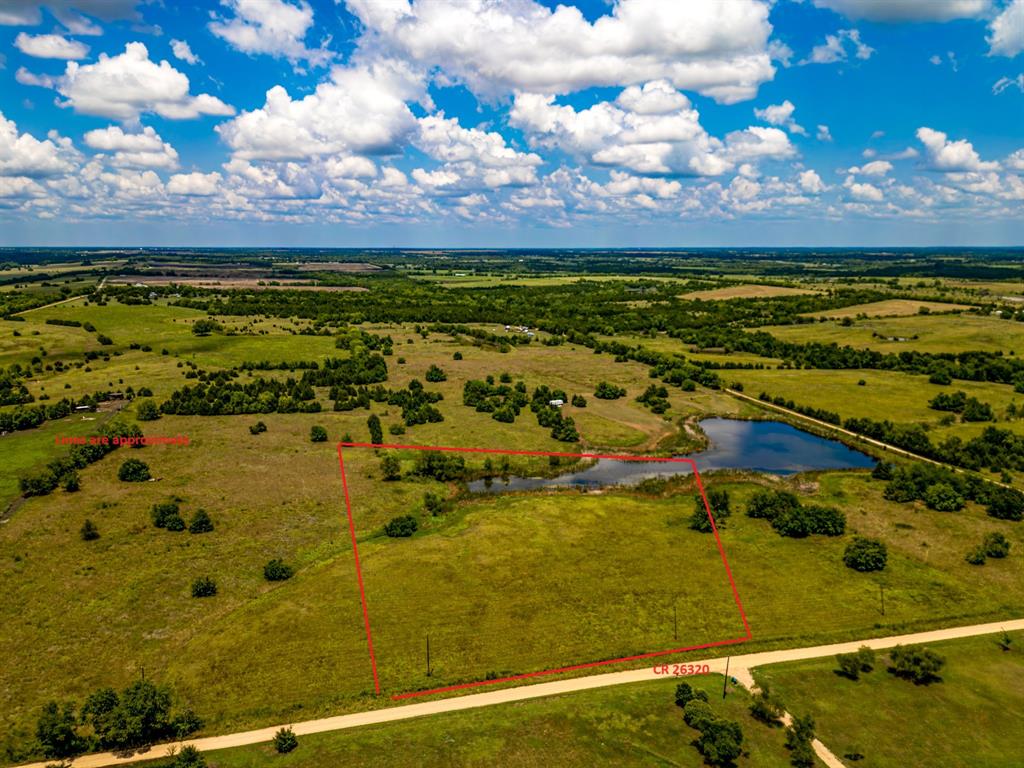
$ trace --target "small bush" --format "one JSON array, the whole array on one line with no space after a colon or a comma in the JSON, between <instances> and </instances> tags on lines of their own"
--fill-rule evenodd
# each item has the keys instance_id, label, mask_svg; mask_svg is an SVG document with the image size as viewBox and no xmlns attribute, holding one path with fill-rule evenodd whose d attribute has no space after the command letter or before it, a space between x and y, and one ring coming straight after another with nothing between
<instances>
[{"instance_id":1,"label":"small bush","mask_svg":"<svg viewBox=\"0 0 1024 768\"><path fill-rule=\"evenodd\" d=\"M945 663L945 659L935 652L925 647L913 647L897 646L891 650L889 655L892 665L889 671L897 676L911 681L918 685L926 685L942 680L938 675Z\"/></svg>"},{"instance_id":2,"label":"small bush","mask_svg":"<svg viewBox=\"0 0 1024 768\"><path fill-rule=\"evenodd\" d=\"M930 509L943 512L955 512L963 508L965 500L949 483L939 482L926 487L923 499Z\"/></svg>"},{"instance_id":3,"label":"small bush","mask_svg":"<svg viewBox=\"0 0 1024 768\"><path fill-rule=\"evenodd\" d=\"M462 360L463 356L461 352L456 351L453 355L453 360Z\"/></svg>"},{"instance_id":4,"label":"small bush","mask_svg":"<svg viewBox=\"0 0 1024 768\"><path fill-rule=\"evenodd\" d=\"M884 543L873 539L858 536L846 547L843 558L844 564L851 569L862 572L880 571L884 569L887 563L887 549Z\"/></svg>"},{"instance_id":5,"label":"small bush","mask_svg":"<svg viewBox=\"0 0 1024 768\"><path fill-rule=\"evenodd\" d=\"M687 725L701 731L706 724L716 719L716 716L708 703L697 698L693 698L684 707L684 719Z\"/></svg>"},{"instance_id":6,"label":"small bush","mask_svg":"<svg viewBox=\"0 0 1024 768\"><path fill-rule=\"evenodd\" d=\"M80 534L83 541L92 541L98 539L100 535L94 522L90 519L86 519L83 524L80 530Z\"/></svg>"},{"instance_id":7,"label":"small bush","mask_svg":"<svg viewBox=\"0 0 1024 768\"><path fill-rule=\"evenodd\" d=\"M311 427L310 434L310 438L311 442L325 442L328 438L328 434L325 428L319 425L315 425Z\"/></svg>"},{"instance_id":8,"label":"small bush","mask_svg":"<svg viewBox=\"0 0 1024 768\"><path fill-rule=\"evenodd\" d=\"M151 511L151 518L154 526L160 528L166 528L168 520L172 517L180 517L178 504L174 502L165 502L152 505Z\"/></svg>"},{"instance_id":9,"label":"small bush","mask_svg":"<svg viewBox=\"0 0 1024 768\"><path fill-rule=\"evenodd\" d=\"M201 598L215 596L218 590L215 580L209 576L203 576L194 580L191 589L191 593L194 598Z\"/></svg>"},{"instance_id":10,"label":"small bush","mask_svg":"<svg viewBox=\"0 0 1024 768\"><path fill-rule=\"evenodd\" d=\"M415 518L409 514L403 516L395 517L384 526L384 531L387 536L395 538L412 536L418 528L418 524Z\"/></svg>"},{"instance_id":11,"label":"small bush","mask_svg":"<svg viewBox=\"0 0 1024 768\"><path fill-rule=\"evenodd\" d=\"M149 480L151 476L148 465L140 460L132 458L125 461L119 469L118 474L119 479L124 482L141 482Z\"/></svg>"},{"instance_id":12,"label":"small bush","mask_svg":"<svg viewBox=\"0 0 1024 768\"><path fill-rule=\"evenodd\" d=\"M682 682L677 685L675 693L675 705L683 709L691 701L696 700L704 702L708 702L708 697L706 692L702 690L693 688L692 685L686 682Z\"/></svg>"},{"instance_id":13,"label":"small bush","mask_svg":"<svg viewBox=\"0 0 1024 768\"><path fill-rule=\"evenodd\" d=\"M292 752L298 745L297 738L291 728L281 728L274 734L273 743L276 751L280 754L284 754Z\"/></svg>"},{"instance_id":14,"label":"small bush","mask_svg":"<svg viewBox=\"0 0 1024 768\"><path fill-rule=\"evenodd\" d=\"M431 365L428 369L424 377L427 382L436 383L446 381L447 379L446 373L439 367L435 365Z\"/></svg>"},{"instance_id":15,"label":"small bush","mask_svg":"<svg viewBox=\"0 0 1024 768\"><path fill-rule=\"evenodd\" d=\"M260 421L255 424L250 426L249 429L250 433L254 435L260 434L267 431L267 427L265 423Z\"/></svg>"},{"instance_id":16,"label":"small bush","mask_svg":"<svg viewBox=\"0 0 1024 768\"><path fill-rule=\"evenodd\" d=\"M205 758L197 748L191 745L185 745L174 757L169 768L204 768L208 765Z\"/></svg>"},{"instance_id":17,"label":"small bush","mask_svg":"<svg viewBox=\"0 0 1024 768\"><path fill-rule=\"evenodd\" d=\"M984 549L980 547L976 547L968 552L965 558L966 562L973 565L984 565L987 558Z\"/></svg>"},{"instance_id":18,"label":"small bush","mask_svg":"<svg viewBox=\"0 0 1024 768\"><path fill-rule=\"evenodd\" d=\"M1003 534L997 532L986 535L983 545L985 555L989 557L999 559L1007 557L1009 553L1011 545L1009 541Z\"/></svg>"},{"instance_id":19,"label":"small bush","mask_svg":"<svg viewBox=\"0 0 1024 768\"><path fill-rule=\"evenodd\" d=\"M191 534L198 534L210 532L214 531L214 526L208 513L204 509L199 509L194 514L189 524L188 529Z\"/></svg>"},{"instance_id":20,"label":"small bush","mask_svg":"<svg viewBox=\"0 0 1024 768\"><path fill-rule=\"evenodd\" d=\"M595 397L601 399L612 400L621 398L626 395L626 390L622 388L605 381L601 381L597 386L595 390Z\"/></svg>"},{"instance_id":21,"label":"small bush","mask_svg":"<svg viewBox=\"0 0 1024 768\"><path fill-rule=\"evenodd\" d=\"M136 418L140 421L145 421L156 420L160 418L160 413L154 401L149 399L139 400L136 409Z\"/></svg>"},{"instance_id":22,"label":"small bush","mask_svg":"<svg viewBox=\"0 0 1024 768\"><path fill-rule=\"evenodd\" d=\"M267 562L264 568L264 576L266 580L272 582L288 580L294 575L294 569L278 557Z\"/></svg>"}]
</instances>

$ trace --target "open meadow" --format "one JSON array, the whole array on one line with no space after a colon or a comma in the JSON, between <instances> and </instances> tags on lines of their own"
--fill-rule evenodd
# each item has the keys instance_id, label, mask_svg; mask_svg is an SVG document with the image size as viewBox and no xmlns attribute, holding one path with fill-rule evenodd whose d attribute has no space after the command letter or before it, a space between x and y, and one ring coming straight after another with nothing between
<instances>
[{"instance_id":1,"label":"open meadow","mask_svg":"<svg viewBox=\"0 0 1024 768\"><path fill-rule=\"evenodd\" d=\"M123 395L110 405L0 436L0 456L12 470L0 486L6 514L0 528L0 615L10 642L0 678L0 750L10 764L34 755L34 723L46 701L78 701L104 686L122 688L141 676L171 685L177 700L201 713L205 735L386 705L390 695L746 636L714 537L690 528L697 490L692 478L634 487L470 495L456 477L427 476L412 450L345 449L344 460L383 697L375 695L336 446L339 440L555 452L688 453L707 446L698 424L705 417L770 418L772 413L702 381L701 365L754 396L761 391L843 415L925 425L934 439L977 437L985 424L961 422L927 406L937 393L960 390L993 406L999 427L1020 431L1006 410L1021 400L1009 384L958 380L944 387L909 372L780 367L784 361L708 344L687 343L652 329L572 337L537 327L526 344L526 329L493 321L440 327L377 320L352 326L327 326L305 313L203 311L162 296L147 304L79 299L28 311L20 321L0 320L0 359L17 369L32 406L109 390ZM812 472L789 477L725 470L701 472L708 490L728 493L733 514L720 518L720 535L751 632L743 650L799 646L1019 615L1024 608L1024 531L972 502L953 514L884 498L885 483L863 470ZM234 380L242 389L292 382L330 357L350 365L368 359L364 345L382 350L388 391L410 393L420 381L439 417L410 422L402 403L378 397L335 411L331 387L317 384L308 395L319 412L251 412L235 415L144 413L144 402L166 403L184 388ZM186 435L189 444L118 449L77 471L80 488L23 497L18 482L69 451L54 438L84 436L118 421L137 422L146 435ZM530 728L563 736L587 727L559 701L522 704L523 716L484 745L468 737L463 723L491 722L482 712L452 726L458 745L442 741L427 750L435 761L487 756ZM793 491L803 503L834 507L846 515L843 535L788 538L743 513L751 498L765 488ZM564 392L558 418L571 419L579 440L561 441L528 405L506 422L463 402L468 381L523 392ZM305 765L366 749L386 738L423 740L423 727L414 723L322 738L281 764ZM927 324L936 348L951 342L966 320L1014 329L1019 324L971 315L919 315L885 320L776 326L779 335L837 328L853 334L866 322ZM583 284L563 277L540 290L607 294L632 313L665 313L668 299L636 300L615 279ZM595 700L622 714L610 732L646 727L639 705L673 718L642 685L626 694L594 693ZM497 469L470 453L464 466L468 475L548 476L566 470L543 457L513 455ZM886 570L864 574L845 567L843 553L854 536L869 536L889 547ZM576 739L566 747L523 747L521 763L591 761L596 745ZM186 526L203 509L214 530L194 533L154 526L153 506L174 502ZM995 532L1006 536L1012 555L979 568L964 559L970 549ZM772 765L782 735L765 729L738 765ZM653 366L659 361L687 367L654 401L640 402L662 383ZM129 457L148 464L150 482L123 482L118 472ZM265 749L225 753L219 766L260 765ZM264 566L278 558L292 570L286 580L268 581ZM411 536L386 535L386 527L406 515L416 522ZM202 576L215 581L216 595L194 598L192 588ZM630 354L595 354L594 344L625 344ZM820 295L777 295L772 302L824 301ZM695 751L684 745L673 761L686 766ZM329 301L365 301L372 289ZM466 287L455 302L475 301L476 288ZM99 538L83 540L85 521L93 523ZM224 402L209 393L206 408Z\"/></svg>"},{"instance_id":2,"label":"open meadow","mask_svg":"<svg viewBox=\"0 0 1024 768\"><path fill-rule=\"evenodd\" d=\"M1020 693L1024 687L1024 632L1009 633L1009 650L1000 648L1001 636L989 636L937 643L927 646L946 660L940 674L941 680L920 686L889 673L887 654L880 654L874 670L855 681L837 674L835 658L765 667L754 671L756 680L767 685L792 712L813 716L819 736L837 756L862 755L855 763L866 768L901 768L908 765L942 765L951 768L1000 768L1024 762L1024 710Z\"/></svg>"}]
</instances>

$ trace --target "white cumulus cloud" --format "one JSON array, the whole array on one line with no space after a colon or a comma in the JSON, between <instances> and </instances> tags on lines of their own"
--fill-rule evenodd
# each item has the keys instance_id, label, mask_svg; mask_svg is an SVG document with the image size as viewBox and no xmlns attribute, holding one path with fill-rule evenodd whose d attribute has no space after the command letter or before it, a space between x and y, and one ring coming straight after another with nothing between
<instances>
[{"instance_id":1,"label":"white cumulus cloud","mask_svg":"<svg viewBox=\"0 0 1024 768\"><path fill-rule=\"evenodd\" d=\"M990 25L990 35L988 39L991 54L1012 57L1024 51L1024 0L1012 0L1001 13L993 19Z\"/></svg>"},{"instance_id":2,"label":"white cumulus cloud","mask_svg":"<svg viewBox=\"0 0 1024 768\"><path fill-rule=\"evenodd\" d=\"M192 65L202 62L197 55L195 55L187 41L172 39L170 42L173 54L176 58Z\"/></svg>"},{"instance_id":3,"label":"white cumulus cloud","mask_svg":"<svg viewBox=\"0 0 1024 768\"><path fill-rule=\"evenodd\" d=\"M50 34L30 35L21 31L16 38L14 45L24 54L38 58L73 60L85 58L89 50L89 46L78 41L70 40L58 34Z\"/></svg>"},{"instance_id":4,"label":"white cumulus cloud","mask_svg":"<svg viewBox=\"0 0 1024 768\"><path fill-rule=\"evenodd\" d=\"M54 88L66 99L60 105L73 108L76 112L110 118L128 122L136 121L142 113L153 113L169 119L190 119L204 114L224 116L234 114L234 109L210 94L191 95L189 79L164 60L158 64L150 60L146 46L139 42L127 43L124 53L114 56L101 55L95 63L83 65L69 61L64 75L54 78L33 75L19 69L18 78L21 82Z\"/></svg>"},{"instance_id":5,"label":"white cumulus cloud","mask_svg":"<svg viewBox=\"0 0 1024 768\"><path fill-rule=\"evenodd\" d=\"M368 30L360 46L365 50L380 51L416 61L426 68L443 68L444 78L466 83L475 93L497 98L513 91L562 94L596 86L624 86L663 78L678 88L691 89L725 104L753 98L759 86L774 76L770 46L769 3L758 0L689 0L680 3L661 0L622 0L612 5L611 12L590 23L576 7L562 4L552 9L531 0L424 0L416 1L349 0L348 5Z\"/></svg>"},{"instance_id":6,"label":"white cumulus cloud","mask_svg":"<svg viewBox=\"0 0 1024 768\"><path fill-rule=\"evenodd\" d=\"M770 105L763 109L759 109L755 108L754 112L756 117L772 125L782 126L788 129L792 133L806 135L806 131L803 127L796 123L793 117L795 106L787 99L783 103L776 105Z\"/></svg>"},{"instance_id":7,"label":"white cumulus cloud","mask_svg":"<svg viewBox=\"0 0 1024 768\"><path fill-rule=\"evenodd\" d=\"M208 173L193 172L186 174L176 174L171 176L166 187L168 193L174 195L206 197L216 195L222 176L218 172Z\"/></svg>"},{"instance_id":8,"label":"white cumulus cloud","mask_svg":"<svg viewBox=\"0 0 1024 768\"><path fill-rule=\"evenodd\" d=\"M108 126L107 128L91 130L84 135L85 144L91 148L114 153L111 161L114 165L123 167L173 169L178 166L178 153L170 144L163 141L153 128L148 126L138 133L126 133L120 126Z\"/></svg>"},{"instance_id":9,"label":"white cumulus cloud","mask_svg":"<svg viewBox=\"0 0 1024 768\"><path fill-rule=\"evenodd\" d=\"M325 66L333 58L333 54L324 47L308 48L304 41L314 21L313 10L306 0L294 4L285 0L222 0L234 15L228 18L218 18L207 25L213 34L223 39L239 51L249 54L265 54L286 59L294 64L305 60L315 66Z\"/></svg>"},{"instance_id":10,"label":"white cumulus cloud","mask_svg":"<svg viewBox=\"0 0 1024 768\"><path fill-rule=\"evenodd\" d=\"M845 29L839 31L834 35L830 34L826 35L825 42L813 48L808 58L800 63L809 64L823 64L834 63L847 60L849 51L852 51L857 59L868 60L875 50L861 41L859 29Z\"/></svg>"},{"instance_id":11,"label":"white cumulus cloud","mask_svg":"<svg viewBox=\"0 0 1024 768\"><path fill-rule=\"evenodd\" d=\"M30 178L42 178L63 175L72 171L76 167L78 154L72 145L70 139L64 138L52 131L48 138L41 141L27 133L19 134L15 123L7 119L0 111L0 176L14 176Z\"/></svg>"},{"instance_id":12,"label":"white cumulus cloud","mask_svg":"<svg viewBox=\"0 0 1024 768\"><path fill-rule=\"evenodd\" d=\"M423 97L421 86L402 66L380 61L374 65L333 69L330 80L319 84L314 92L300 99L293 99L281 85L268 90L264 107L242 113L232 120L216 127L217 131L237 157L245 159L300 159L336 154L358 154L379 155L397 153L406 139L417 129L417 122L406 102Z\"/></svg>"},{"instance_id":13,"label":"white cumulus cloud","mask_svg":"<svg viewBox=\"0 0 1024 768\"><path fill-rule=\"evenodd\" d=\"M945 133L926 127L920 127L915 134L925 147L930 167L936 170L947 172L964 171L983 171L996 170L1000 165L996 162L983 162L971 143L964 139L950 141Z\"/></svg>"}]
</instances>

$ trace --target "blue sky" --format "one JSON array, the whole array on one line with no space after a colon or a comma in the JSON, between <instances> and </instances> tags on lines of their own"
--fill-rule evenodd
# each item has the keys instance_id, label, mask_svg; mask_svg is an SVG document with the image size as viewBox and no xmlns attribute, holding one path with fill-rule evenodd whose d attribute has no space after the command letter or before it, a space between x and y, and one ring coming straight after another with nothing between
<instances>
[{"instance_id":1,"label":"blue sky","mask_svg":"<svg viewBox=\"0 0 1024 768\"><path fill-rule=\"evenodd\" d=\"M1021 245L1024 235L1024 0L625 0L561 5L530 0L345 0L224 0L220 2L162 3L131 0L5 0L0 12L0 245L159 245L408 246Z\"/></svg>"}]
</instances>

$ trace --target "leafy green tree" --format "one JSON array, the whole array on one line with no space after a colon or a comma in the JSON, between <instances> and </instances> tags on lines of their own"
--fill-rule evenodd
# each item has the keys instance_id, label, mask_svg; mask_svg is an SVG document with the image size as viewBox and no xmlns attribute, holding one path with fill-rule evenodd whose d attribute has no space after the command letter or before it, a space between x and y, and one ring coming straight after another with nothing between
<instances>
[{"instance_id":1,"label":"leafy green tree","mask_svg":"<svg viewBox=\"0 0 1024 768\"><path fill-rule=\"evenodd\" d=\"M73 703L58 704L55 700L45 704L37 721L36 736L43 749L44 755L48 758L67 759L83 751L85 743L76 730L77 720Z\"/></svg>"},{"instance_id":2,"label":"leafy green tree","mask_svg":"<svg viewBox=\"0 0 1024 768\"><path fill-rule=\"evenodd\" d=\"M61 484L65 492L77 492L80 488L80 477L77 471L70 470L62 477Z\"/></svg>"},{"instance_id":3,"label":"leafy green tree","mask_svg":"<svg viewBox=\"0 0 1024 768\"><path fill-rule=\"evenodd\" d=\"M595 389L595 397L601 399L612 400L621 398L626 394L626 390L622 388L605 381L601 381Z\"/></svg>"},{"instance_id":4,"label":"leafy green tree","mask_svg":"<svg viewBox=\"0 0 1024 768\"><path fill-rule=\"evenodd\" d=\"M815 737L815 721L809 716L795 716L786 731L785 745L790 751L791 764L803 768L811 768L815 765L813 749L811 744Z\"/></svg>"},{"instance_id":5,"label":"leafy green tree","mask_svg":"<svg viewBox=\"0 0 1024 768\"><path fill-rule=\"evenodd\" d=\"M926 647L916 646L897 646L890 651L889 656L892 665L889 671L898 677L912 681L917 685L927 685L941 680L938 674L945 664L945 659L937 653Z\"/></svg>"},{"instance_id":6,"label":"leafy green tree","mask_svg":"<svg viewBox=\"0 0 1024 768\"><path fill-rule=\"evenodd\" d=\"M191 708L187 708L176 716L173 720L173 727L175 736L180 739L184 738L198 731L204 727L205 723Z\"/></svg>"},{"instance_id":7,"label":"leafy green tree","mask_svg":"<svg viewBox=\"0 0 1024 768\"><path fill-rule=\"evenodd\" d=\"M969 551L965 557L966 562L973 565L985 565L987 558L983 547L975 547Z\"/></svg>"},{"instance_id":8,"label":"leafy green tree","mask_svg":"<svg viewBox=\"0 0 1024 768\"><path fill-rule=\"evenodd\" d=\"M571 406L579 408L584 408L587 406L587 402L586 398L582 395L578 394L574 394L571 399Z\"/></svg>"},{"instance_id":9,"label":"leafy green tree","mask_svg":"<svg viewBox=\"0 0 1024 768\"><path fill-rule=\"evenodd\" d=\"M166 530L174 532L180 532L186 530L186 524L183 518L180 514L175 513L166 518L165 525Z\"/></svg>"},{"instance_id":10,"label":"leafy green tree","mask_svg":"<svg viewBox=\"0 0 1024 768\"><path fill-rule=\"evenodd\" d=\"M100 538L100 535L96 525L91 519L86 519L83 524L80 530L80 534L83 541L92 541Z\"/></svg>"},{"instance_id":11,"label":"leafy green tree","mask_svg":"<svg viewBox=\"0 0 1024 768\"><path fill-rule=\"evenodd\" d=\"M704 702L708 702L708 697L706 692L700 689L695 689L689 682L682 682L677 685L675 692L675 705L683 709L691 700L696 700Z\"/></svg>"},{"instance_id":12,"label":"leafy green tree","mask_svg":"<svg viewBox=\"0 0 1024 768\"><path fill-rule=\"evenodd\" d=\"M137 459L131 458L123 462L118 472L119 479L124 482L143 482L149 480L151 476L148 465Z\"/></svg>"},{"instance_id":13,"label":"leafy green tree","mask_svg":"<svg viewBox=\"0 0 1024 768\"><path fill-rule=\"evenodd\" d=\"M171 501L154 504L151 509L151 518L154 526L158 528L165 528L167 524L168 519L174 516L179 516L179 507L177 503Z\"/></svg>"},{"instance_id":14,"label":"leafy green tree","mask_svg":"<svg viewBox=\"0 0 1024 768\"><path fill-rule=\"evenodd\" d=\"M441 515L444 511L444 500L442 496L427 491L424 495L424 504L425 510L433 516Z\"/></svg>"},{"instance_id":15,"label":"leafy green tree","mask_svg":"<svg viewBox=\"0 0 1024 768\"><path fill-rule=\"evenodd\" d=\"M192 584L191 593L194 598L202 598L216 596L218 589L215 580L209 576L203 576L195 579Z\"/></svg>"},{"instance_id":16,"label":"leafy green tree","mask_svg":"<svg viewBox=\"0 0 1024 768\"><path fill-rule=\"evenodd\" d=\"M780 721L785 709L781 705L771 694L766 683L752 698L750 708L750 712L753 717L768 725L777 725Z\"/></svg>"},{"instance_id":17,"label":"leafy green tree","mask_svg":"<svg viewBox=\"0 0 1024 768\"><path fill-rule=\"evenodd\" d=\"M453 354L453 360L462 360L463 356L461 352L457 351Z\"/></svg>"},{"instance_id":18,"label":"leafy green tree","mask_svg":"<svg viewBox=\"0 0 1024 768\"><path fill-rule=\"evenodd\" d=\"M1011 542L1001 533L995 532L986 535L983 544L985 554L989 557L999 559L1007 557L1011 547Z\"/></svg>"},{"instance_id":19,"label":"leafy green tree","mask_svg":"<svg viewBox=\"0 0 1024 768\"><path fill-rule=\"evenodd\" d=\"M873 479L875 479L887 481L892 479L894 466L891 462L879 461L872 471L871 475Z\"/></svg>"},{"instance_id":20,"label":"leafy green tree","mask_svg":"<svg viewBox=\"0 0 1024 768\"><path fill-rule=\"evenodd\" d=\"M887 561L887 547L880 541L864 537L856 536L851 543L847 545L843 558L844 564L851 569L863 572L879 571L885 568Z\"/></svg>"},{"instance_id":21,"label":"leafy green tree","mask_svg":"<svg viewBox=\"0 0 1024 768\"><path fill-rule=\"evenodd\" d=\"M753 518L759 518L773 520L780 515L798 509L800 505L799 499L793 493L786 491L762 490L754 494L748 503L746 510L746 516Z\"/></svg>"},{"instance_id":22,"label":"leafy green tree","mask_svg":"<svg viewBox=\"0 0 1024 768\"><path fill-rule=\"evenodd\" d=\"M946 483L939 482L931 485L925 490L924 499L925 503L928 507L937 511L948 512L958 511L963 508L965 500L952 486Z\"/></svg>"},{"instance_id":23,"label":"leafy green tree","mask_svg":"<svg viewBox=\"0 0 1024 768\"><path fill-rule=\"evenodd\" d=\"M282 581L290 579L294 573L294 569L279 558L273 558L264 567L264 576L266 580L271 582Z\"/></svg>"},{"instance_id":24,"label":"leafy green tree","mask_svg":"<svg viewBox=\"0 0 1024 768\"><path fill-rule=\"evenodd\" d=\"M987 507L987 514L993 518L1014 521L1021 521L1024 517L1024 494L1015 489L1000 489L993 492L989 499Z\"/></svg>"},{"instance_id":25,"label":"leafy green tree","mask_svg":"<svg viewBox=\"0 0 1024 768\"><path fill-rule=\"evenodd\" d=\"M725 526L725 522L731 513L731 504L728 492L720 489L711 489L706 492L708 506L714 518L715 527L721 528ZM695 497L694 511L690 519L689 527L697 531L707 533L712 531L712 524L705 506L703 497L699 495Z\"/></svg>"},{"instance_id":26,"label":"leafy green tree","mask_svg":"<svg viewBox=\"0 0 1024 768\"><path fill-rule=\"evenodd\" d=\"M274 734L273 743L276 751L280 754L290 753L298 747L298 741L294 731L290 728L281 728Z\"/></svg>"},{"instance_id":27,"label":"leafy green tree","mask_svg":"<svg viewBox=\"0 0 1024 768\"><path fill-rule=\"evenodd\" d=\"M191 534L198 534L210 532L214 531L214 526L212 520L207 512L203 509L198 509L194 514L189 524L188 529Z\"/></svg>"},{"instance_id":28,"label":"leafy green tree","mask_svg":"<svg viewBox=\"0 0 1024 768\"><path fill-rule=\"evenodd\" d=\"M393 518L384 527L384 531L387 536L395 538L406 537L412 536L418 528L418 524L415 518L410 515L404 515Z\"/></svg>"},{"instance_id":29,"label":"leafy green tree","mask_svg":"<svg viewBox=\"0 0 1024 768\"><path fill-rule=\"evenodd\" d=\"M370 435L370 443L375 444L383 444L383 433L379 417L376 414L372 414L367 420L367 424Z\"/></svg>"},{"instance_id":30,"label":"leafy green tree","mask_svg":"<svg viewBox=\"0 0 1024 768\"><path fill-rule=\"evenodd\" d=\"M709 722L701 729L701 733L697 741L697 747L707 764L714 766L728 766L742 754L743 732L738 722L717 718Z\"/></svg>"},{"instance_id":31,"label":"leafy green tree","mask_svg":"<svg viewBox=\"0 0 1024 768\"><path fill-rule=\"evenodd\" d=\"M401 479L401 463L397 457L390 453L386 453L381 458L381 469L384 481L395 481Z\"/></svg>"},{"instance_id":32,"label":"leafy green tree","mask_svg":"<svg viewBox=\"0 0 1024 768\"><path fill-rule=\"evenodd\" d=\"M328 438L327 430L322 425L312 425L310 432L310 438L311 442L325 442Z\"/></svg>"},{"instance_id":33,"label":"leafy green tree","mask_svg":"<svg viewBox=\"0 0 1024 768\"><path fill-rule=\"evenodd\" d=\"M218 331L222 330L222 326L214 320L207 318L203 318L196 321L192 324L192 333L197 336L207 336Z\"/></svg>"},{"instance_id":34,"label":"leafy green tree","mask_svg":"<svg viewBox=\"0 0 1024 768\"><path fill-rule=\"evenodd\" d=\"M446 381L447 379L446 372L436 365L431 365L428 369L424 377L427 382L436 383Z\"/></svg>"},{"instance_id":35,"label":"leafy green tree","mask_svg":"<svg viewBox=\"0 0 1024 768\"><path fill-rule=\"evenodd\" d=\"M136 418L140 421L148 421L160 419L160 413L154 401L150 399L139 400L136 407Z\"/></svg>"},{"instance_id":36,"label":"leafy green tree","mask_svg":"<svg viewBox=\"0 0 1024 768\"><path fill-rule=\"evenodd\" d=\"M702 730L710 722L716 719L715 713L707 702L695 697L688 702L683 708L684 720L687 725L698 730Z\"/></svg>"}]
</instances>

